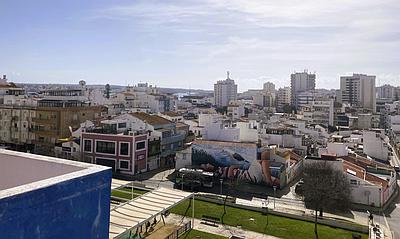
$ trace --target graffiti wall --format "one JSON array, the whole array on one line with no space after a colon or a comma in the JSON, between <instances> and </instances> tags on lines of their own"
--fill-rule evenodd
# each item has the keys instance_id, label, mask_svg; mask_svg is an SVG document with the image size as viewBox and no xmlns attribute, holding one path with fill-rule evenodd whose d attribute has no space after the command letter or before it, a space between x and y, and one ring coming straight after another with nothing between
<instances>
[{"instance_id":1,"label":"graffiti wall","mask_svg":"<svg viewBox=\"0 0 400 239\"><path fill-rule=\"evenodd\" d=\"M270 161L270 151L265 151L258 149L256 143L241 143L227 142L205 141L196 141L192 147L192 162L194 166L201 168L207 171L216 173L221 178L240 181L242 180L258 184L275 185L279 187L282 168L282 164L278 164Z\"/></svg>"}]
</instances>

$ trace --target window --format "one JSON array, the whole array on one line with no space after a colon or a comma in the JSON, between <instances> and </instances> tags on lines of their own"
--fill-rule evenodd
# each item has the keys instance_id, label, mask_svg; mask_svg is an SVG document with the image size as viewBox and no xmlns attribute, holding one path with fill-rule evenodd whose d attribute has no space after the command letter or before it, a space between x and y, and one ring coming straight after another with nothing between
<instances>
[{"instance_id":1,"label":"window","mask_svg":"<svg viewBox=\"0 0 400 239\"><path fill-rule=\"evenodd\" d=\"M129 155L129 143L125 142L121 143L120 144L120 153L118 154L123 155Z\"/></svg>"},{"instance_id":2,"label":"window","mask_svg":"<svg viewBox=\"0 0 400 239\"><path fill-rule=\"evenodd\" d=\"M85 139L84 142L84 152L92 152L92 140Z\"/></svg>"},{"instance_id":3,"label":"window","mask_svg":"<svg viewBox=\"0 0 400 239\"><path fill-rule=\"evenodd\" d=\"M96 158L95 161L96 159L96 164L110 167L115 171L116 167L115 161L113 159L101 158Z\"/></svg>"},{"instance_id":4,"label":"window","mask_svg":"<svg viewBox=\"0 0 400 239\"><path fill-rule=\"evenodd\" d=\"M119 167L122 169L129 169L129 161L121 161L123 160L119 161Z\"/></svg>"},{"instance_id":5,"label":"window","mask_svg":"<svg viewBox=\"0 0 400 239\"><path fill-rule=\"evenodd\" d=\"M115 142L101 141L96 141L96 152L99 153L111 154L115 154Z\"/></svg>"},{"instance_id":6,"label":"window","mask_svg":"<svg viewBox=\"0 0 400 239\"><path fill-rule=\"evenodd\" d=\"M118 128L126 128L126 124L127 126L126 122L122 123L118 123Z\"/></svg>"},{"instance_id":7,"label":"window","mask_svg":"<svg viewBox=\"0 0 400 239\"><path fill-rule=\"evenodd\" d=\"M136 150L140 150L145 148L145 141L140 142L136 143Z\"/></svg>"}]
</instances>

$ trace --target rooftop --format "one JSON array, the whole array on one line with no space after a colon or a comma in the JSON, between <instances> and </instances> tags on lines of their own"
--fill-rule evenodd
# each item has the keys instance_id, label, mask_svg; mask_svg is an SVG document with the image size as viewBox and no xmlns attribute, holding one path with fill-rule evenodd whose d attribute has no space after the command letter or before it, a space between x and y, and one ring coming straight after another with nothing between
<instances>
[{"instance_id":1,"label":"rooftop","mask_svg":"<svg viewBox=\"0 0 400 239\"><path fill-rule=\"evenodd\" d=\"M166 115L171 117L175 117L182 116L180 113L171 111L166 111L168 112L164 112L161 114Z\"/></svg>"},{"instance_id":2,"label":"rooftop","mask_svg":"<svg viewBox=\"0 0 400 239\"><path fill-rule=\"evenodd\" d=\"M173 122L166 119L162 117L156 115L152 115L142 112L134 112L136 113L131 113L129 114L151 125L157 125L172 124Z\"/></svg>"},{"instance_id":3,"label":"rooftop","mask_svg":"<svg viewBox=\"0 0 400 239\"><path fill-rule=\"evenodd\" d=\"M32 154L17 152L8 150L0 149L0 199L22 193L45 187L78 177L105 170L107 170L107 167L79 162Z\"/></svg>"},{"instance_id":4,"label":"rooftop","mask_svg":"<svg viewBox=\"0 0 400 239\"><path fill-rule=\"evenodd\" d=\"M24 88L17 87L15 83L11 82L10 83L6 83L0 84L0 88L13 88L22 89Z\"/></svg>"}]
</instances>

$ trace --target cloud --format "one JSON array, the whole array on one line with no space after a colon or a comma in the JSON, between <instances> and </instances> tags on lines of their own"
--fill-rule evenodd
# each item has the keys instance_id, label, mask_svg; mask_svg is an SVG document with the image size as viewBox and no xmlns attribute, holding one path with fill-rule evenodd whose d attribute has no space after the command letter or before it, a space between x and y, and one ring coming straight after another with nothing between
<instances>
[{"instance_id":1,"label":"cloud","mask_svg":"<svg viewBox=\"0 0 400 239\"><path fill-rule=\"evenodd\" d=\"M92 20L103 18L115 21L131 22L140 28L158 34L159 40L156 51L163 53L164 41L168 40L168 51L172 57L194 65L212 72L224 72L228 68L237 74L237 79L242 79L240 88L252 87L250 79L257 79L265 74L273 79L287 79L291 71L307 68L318 73L318 87L331 87L338 74L350 71L363 72L382 75L382 79L393 82L398 78L399 70L393 65L400 64L399 55L395 53L400 51L400 5L397 0L336 0L326 1L304 0L252 0L217 0L155 1L137 1L133 4L112 6L93 12ZM207 82L201 81L195 84L211 84L216 77Z\"/></svg>"}]
</instances>

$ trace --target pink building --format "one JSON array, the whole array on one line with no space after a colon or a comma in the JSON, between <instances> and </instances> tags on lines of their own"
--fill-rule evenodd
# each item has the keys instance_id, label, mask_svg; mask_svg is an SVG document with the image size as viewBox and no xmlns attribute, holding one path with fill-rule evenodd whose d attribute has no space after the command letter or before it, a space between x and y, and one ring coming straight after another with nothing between
<instances>
[{"instance_id":1,"label":"pink building","mask_svg":"<svg viewBox=\"0 0 400 239\"><path fill-rule=\"evenodd\" d=\"M87 162L112 167L113 171L128 174L134 174L147 171L148 134L136 132L131 132L127 135L107 134L100 133L82 132L81 141L81 149L82 159Z\"/></svg>"}]
</instances>

